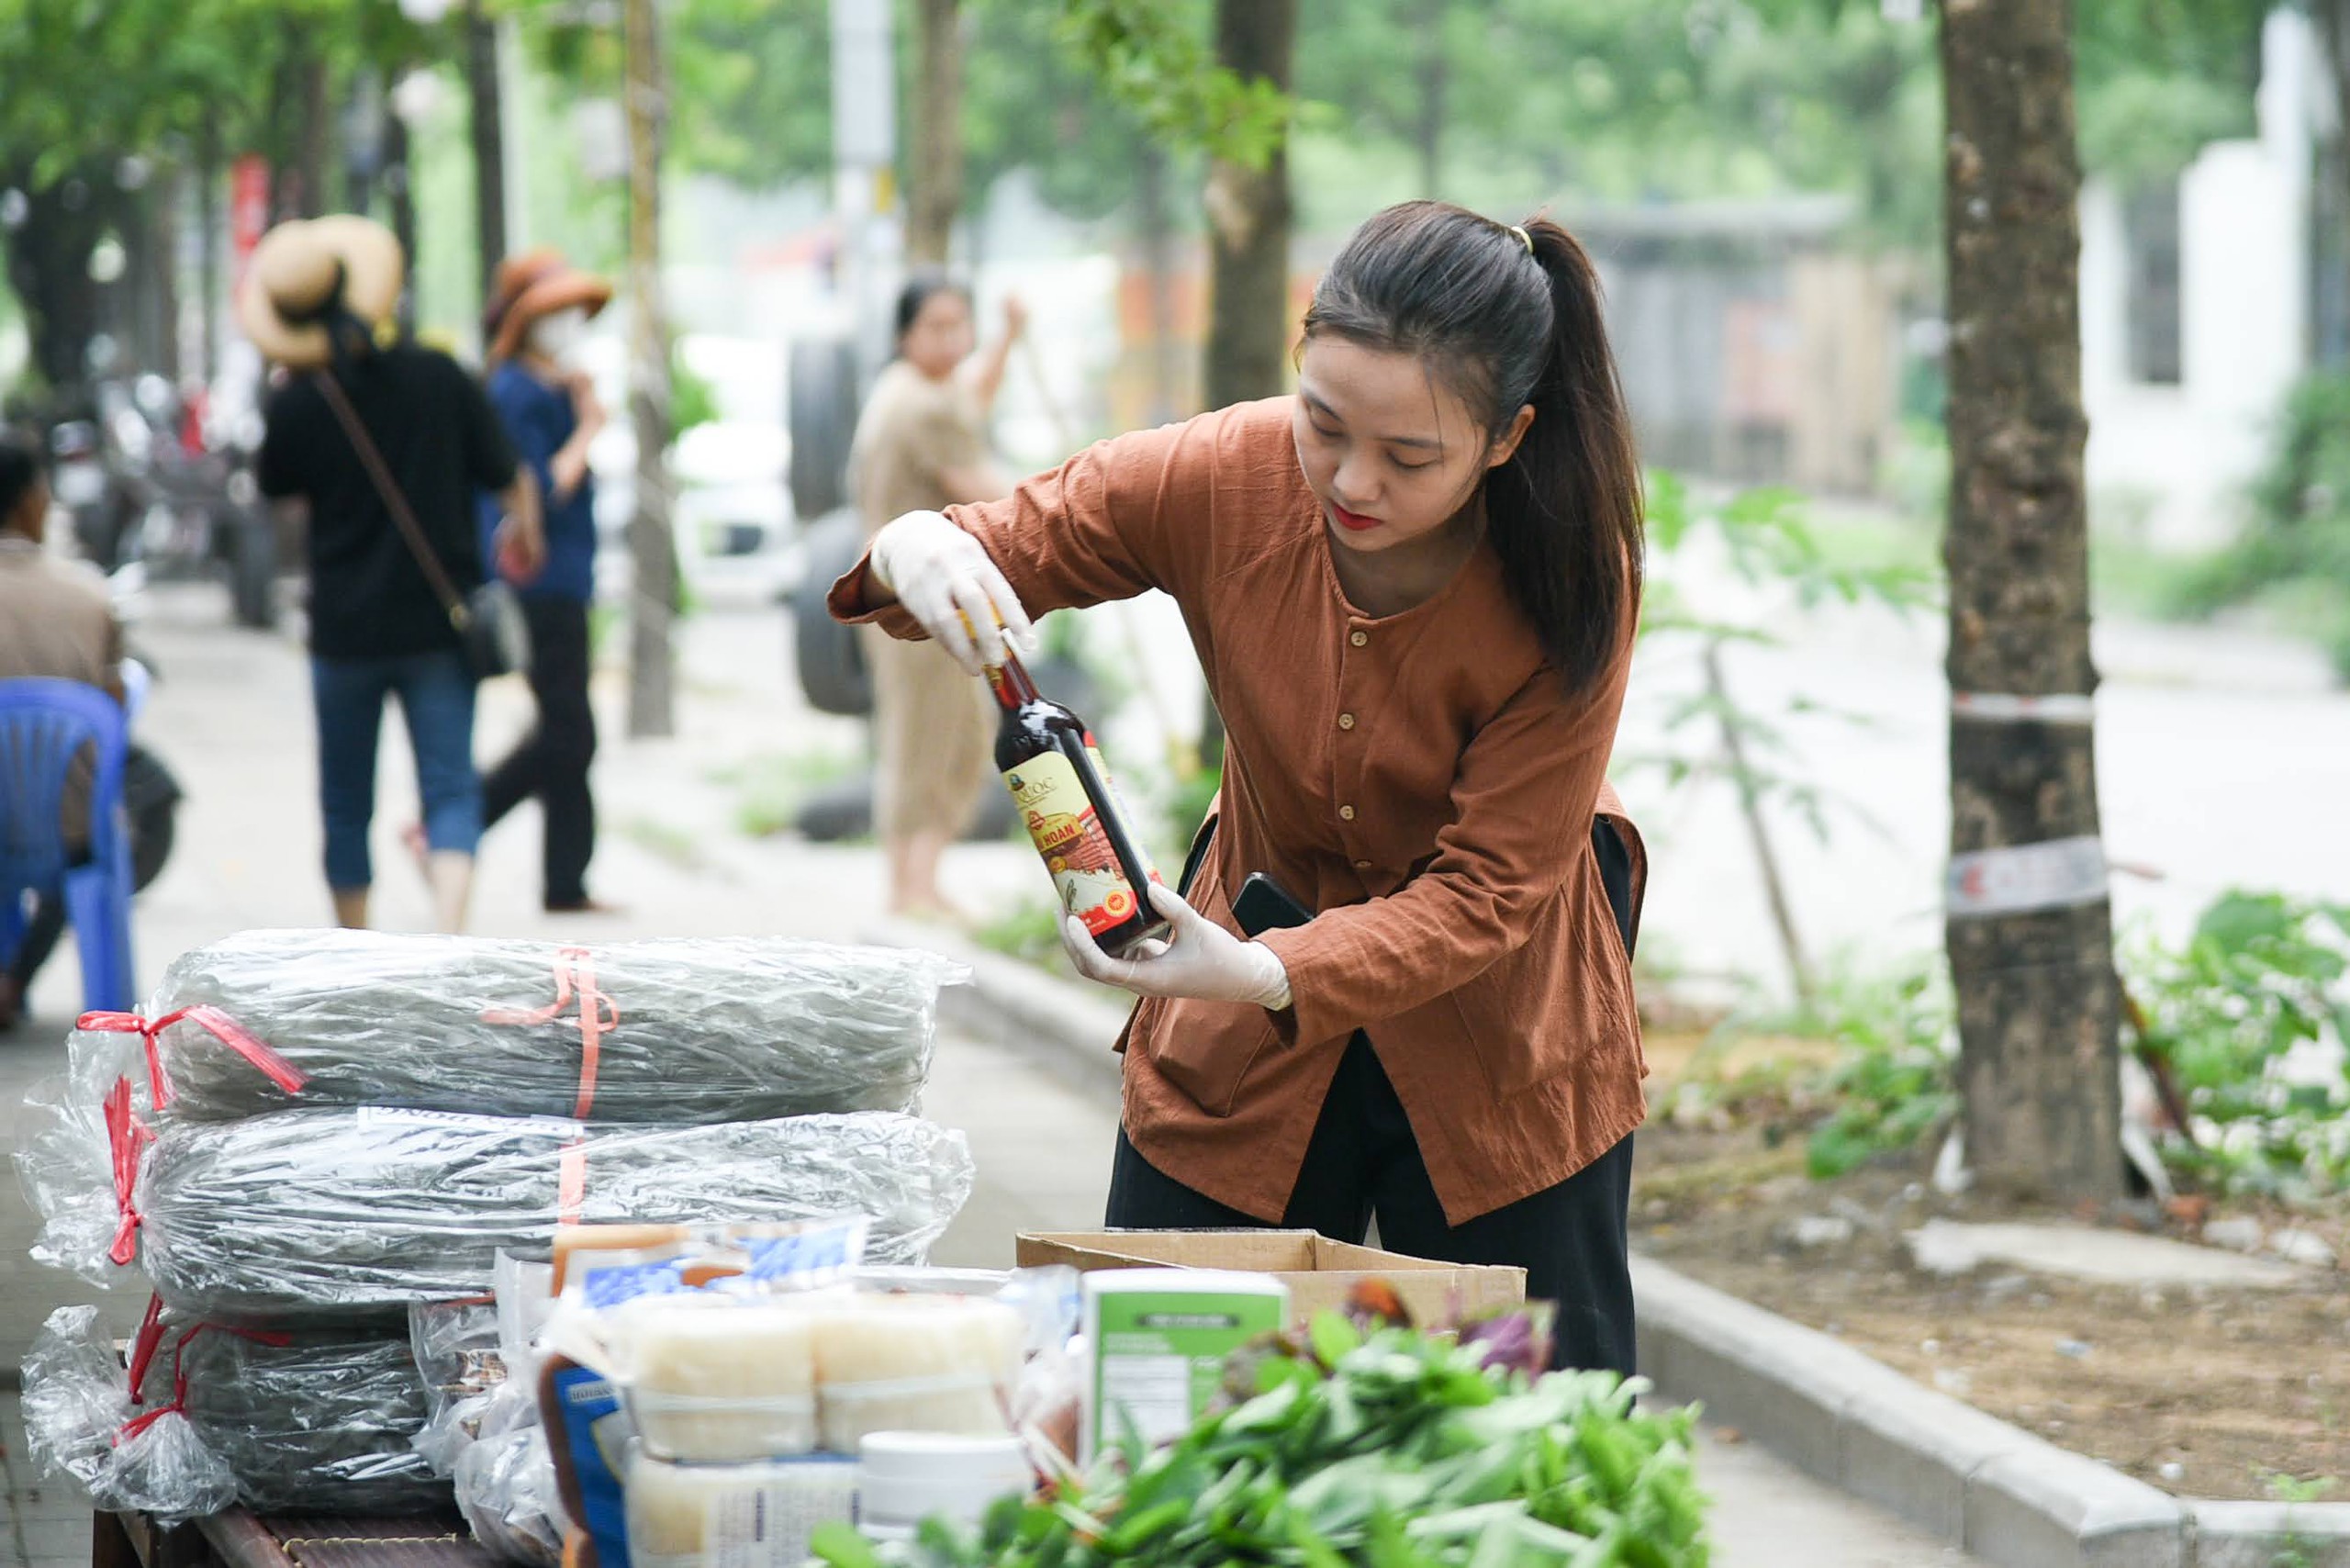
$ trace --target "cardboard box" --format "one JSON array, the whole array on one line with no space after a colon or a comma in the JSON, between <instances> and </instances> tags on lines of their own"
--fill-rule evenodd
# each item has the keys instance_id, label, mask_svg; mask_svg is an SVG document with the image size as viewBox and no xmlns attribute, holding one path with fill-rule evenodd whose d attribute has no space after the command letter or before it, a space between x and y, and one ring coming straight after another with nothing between
<instances>
[{"instance_id":1,"label":"cardboard box","mask_svg":"<svg viewBox=\"0 0 2350 1568\"><path fill-rule=\"evenodd\" d=\"M1342 1309L1358 1282L1380 1280L1392 1287L1416 1324L1442 1324L1454 1316L1487 1315L1519 1305L1525 1299L1525 1270L1512 1266L1446 1264L1330 1239L1306 1230L1248 1229L1175 1231L1113 1230L1022 1233L1016 1238L1016 1263L1023 1268L1063 1264L1081 1271L1172 1266L1272 1273L1288 1287L1293 1317L1305 1322L1319 1311Z\"/></svg>"}]
</instances>

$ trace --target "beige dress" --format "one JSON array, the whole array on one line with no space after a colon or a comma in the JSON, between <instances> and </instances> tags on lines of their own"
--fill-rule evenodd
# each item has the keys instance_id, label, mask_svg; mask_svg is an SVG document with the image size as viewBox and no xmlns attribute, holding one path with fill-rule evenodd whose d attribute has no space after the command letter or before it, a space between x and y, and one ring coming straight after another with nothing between
<instances>
[{"instance_id":1,"label":"beige dress","mask_svg":"<svg viewBox=\"0 0 2350 1568\"><path fill-rule=\"evenodd\" d=\"M989 771L995 708L983 687L931 643L902 643L869 628L863 632L863 648L874 686L878 770L875 825L883 837L898 837L926 829L960 834ZM979 408L960 383L933 381L901 360L881 371L859 420L850 463L851 483L869 534L905 511L941 509L950 502L942 474L978 466L986 456Z\"/></svg>"}]
</instances>

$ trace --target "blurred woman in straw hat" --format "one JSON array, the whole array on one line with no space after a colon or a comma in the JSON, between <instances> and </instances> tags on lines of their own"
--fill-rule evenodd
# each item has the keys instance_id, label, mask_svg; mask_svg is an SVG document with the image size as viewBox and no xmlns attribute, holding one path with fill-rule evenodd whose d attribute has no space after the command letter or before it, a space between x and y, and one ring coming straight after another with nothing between
<instances>
[{"instance_id":1,"label":"blurred woman in straw hat","mask_svg":"<svg viewBox=\"0 0 2350 1568\"><path fill-rule=\"evenodd\" d=\"M476 680L442 588L466 594L485 580L476 536L475 492L498 491L505 512L505 550L520 572L533 571L545 554L535 485L516 459L479 386L450 356L407 341L379 342L401 293L405 263L397 241L383 227L358 217L335 217L279 225L257 246L236 302L239 322L262 353L290 374L269 401L256 477L264 494L306 503L310 643L327 877L338 921L350 927L368 924L376 751L386 698L397 696L413 750L424 816L426 866L440 929L455 932L464 925L481 826L481 792L471 753ZM419 525L439 574L428 575L337 406L341 401Z\"/></svg>"},{"instance_id":2,"label":"blurred woman in straw hat","mask_svg":"<svg viewBox=\"0 0 2350 1568\"><path fill-rule=\"evenodd\" d=\"M547 247L510 256L498 269L484 322L488 396L521 463L533 474L543 501L547 551L544 569L519 587L534 651L530 678L539 712L535 728L484 780L484 827L493 826L523 801L536 796L543 810L543 903L550 913L599 913L608 908L590 898L585 879L595 847L596 820L588 771L598 740L590 700L589 609L593 599L597 540L589 451L608 417L578 354L589 321L610 300L611 283L572 267L559 252ZM495 569L498 508L486 496L481 508L482 544Z\"/></svg>"}]
</instances>

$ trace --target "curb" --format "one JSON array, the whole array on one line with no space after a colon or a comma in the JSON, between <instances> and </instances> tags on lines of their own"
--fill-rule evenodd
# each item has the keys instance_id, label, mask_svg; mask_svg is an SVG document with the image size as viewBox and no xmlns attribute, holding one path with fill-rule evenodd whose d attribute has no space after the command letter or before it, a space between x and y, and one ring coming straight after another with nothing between
<instances>
[{"instance_id":1,"label":"curb","mask_svg":"<svg viewBox=\"0 0 2350 1568\"><path fill-rule=\"evenodd\" d=\"M1632 1257L1640 1370L1666 1397L1703 1403L1708 1419L1730 1426L1818 1479L1881 1507L2000 1568L2350 1568L2350 1503L2288 1504L2178 1498L1916 1383L1844 1343L1697 1282L1638 1253ZM888 946L927 947L969 966L974 982L941 992L942 1018L1082 1090L1115 1097L1118 1062L1111 1049L1128 1011L1094 992L934 928L893 923L871 928L861 938Z\"/></svg>"},{"instance_id":2,"label":"curb","mask_svg":"<svg viewBox=\"0 0 2350 1568\"><path fill-rule=\"evenodd\" d=\"M886 920L859 930L855 939L880 946L927 949L967 966L972 983L947 987L940 992L940 1021L982 1042L1006 1050L1068 1086L1117 1103L1121 1093L1120 1059L1113 1048L1131 1008L1113 1002L1107 990L1059 980L1025 962L983 947L963 936L937 926Z\"/></svg>"}]
</instances>

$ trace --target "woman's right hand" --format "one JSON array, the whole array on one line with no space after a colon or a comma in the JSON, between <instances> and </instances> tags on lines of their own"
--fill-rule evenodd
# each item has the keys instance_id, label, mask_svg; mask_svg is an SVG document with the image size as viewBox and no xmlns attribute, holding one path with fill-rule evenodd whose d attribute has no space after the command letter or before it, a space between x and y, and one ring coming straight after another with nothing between
<instances>
[{"instance_id":1,"label":"woman's right hand","mask_svg":"<svg viewBox=\"0 0 2350 1568\"><path fill-rule=\"evenodd\" d=\"M869 553L871 569L904 609L968 672L977 676L988 666L1002 664L1007 642L1016 651L1033 653L1037 643L1033 625L1013 590L979 542L937 511L912 511L901 516L878 532Z\"/></svg>"}]
</instances>

